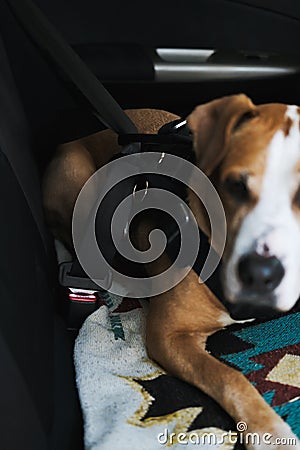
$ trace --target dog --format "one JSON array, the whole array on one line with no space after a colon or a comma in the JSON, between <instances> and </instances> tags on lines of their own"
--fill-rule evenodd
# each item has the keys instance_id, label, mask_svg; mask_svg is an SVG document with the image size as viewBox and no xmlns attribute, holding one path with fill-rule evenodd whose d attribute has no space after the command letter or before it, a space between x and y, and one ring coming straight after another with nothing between
<instances>
[{"instance_id":1,"label":"dog","mask_svg":"<svg viewBox=\"0 0 300 450\"><path fill-rule=\"evenodd\" d=\"M255 106L246 95L240 94L220 98L196 107L187 118L187 124L192 135L197 166L212 180L223 202L227 223L227 239L222 261L222 283L227 301L234 307L270 307L278 311L288 311L296 304L300 291L300 132L299 126L300 108L277 103ZM207 337L234 322L227 310L205 284L199 284L196 272L190 271L183 281L169 291L150 299L146 328L146 343L148 355L170 373L196 386L217 401L237 422L242 421L248 423L247 433L271 434L273 438L295 438L290 428L274 411L241 373L217 360L205 350ZM43 200L47 221L55 237L72 249L71 222L75 201L85 182L114 155L120 151L115 133L108 129L90 136L60 146L46 171L43 183ZM179 117L174 114L160 110L139 109L125 111L141 133L156 133L161 126ZM200 228L209 236L210 231L208 219L198 198L189 190L189 204ZM137 232L137 240L141 249L147 245L147 224L142 223ZM300 449L298 439L295 445L272 445L278 449ZM148 269L149 275L157 272L157 266L151 265ZM162 255L159 265L163 266L169 257ZM269 448L262 440L258 448ZM250 442L248 448L257 448L255 444Z\"/></svg>"}]
</instances>

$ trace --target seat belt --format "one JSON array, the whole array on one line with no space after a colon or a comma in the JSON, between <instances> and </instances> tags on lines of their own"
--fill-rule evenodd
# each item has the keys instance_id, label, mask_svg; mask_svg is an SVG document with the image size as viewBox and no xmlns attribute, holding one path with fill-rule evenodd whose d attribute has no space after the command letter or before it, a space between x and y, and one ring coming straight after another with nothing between
<instances>
[{"instance_id":1,"label":"seat belt","mask_svg":"<svg viewBox=\"0 0 300 450\"><path fill-rule=\"evenodd\" d=\"M137 130L134 124L107 90L77 54L53 26L39 8L30 0L6 0L15 17L29 36L47 58L64 77L68 84L72 83L73 86L81 97L89 106L96 118L103 124L114 131L118 134L137 133Z\"/></svg>"},{"instance_id":2,"label":"seat belt","mask_svg":"<svg viewBox=\"0 0 300 450\"><path fill-rule=\"evenodd\" d=\"M79 95L100 123L102 129L103 124L114 131L119 135L136 134L138 131L135 125L112 96L98 79L54 27L39 8L30 0L5 0L16 19L20 24L23 29L40 51L61 78L68 88L72 87L75 94ZM84 284L88 290L97 287L93 282L87 278L82 277L77 273L80 267L76 259L71 263L66 264L65 267L60 267L60 282L65 286L70 284L76 287ZM127 145L128 154L137 153L140 151L141 144L138 142L134 142ZM111 284L111 278L106 271L99 275L102 279L102 284L109 288Z\"/></svg>"}]
</instances>

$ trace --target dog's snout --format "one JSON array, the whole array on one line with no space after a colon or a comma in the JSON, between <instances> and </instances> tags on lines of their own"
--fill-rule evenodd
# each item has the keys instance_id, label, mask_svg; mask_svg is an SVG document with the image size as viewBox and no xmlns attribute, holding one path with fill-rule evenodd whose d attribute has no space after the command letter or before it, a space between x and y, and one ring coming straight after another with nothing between
<instances>
[{"instance_id":1,"label":"dog's snout","mask_svg":"<svg viewBox=\"0 0 300 450\"><path fill-rule=\"evenodd\" d=\"M281 262L277 257L273 256L265 257L253 252L242 257L239 262L238 267L238 275L245 289L249 290L258 294L266 294L272 292L280 283L285 273L284 268Z\"/></svg>"}]
</instances>

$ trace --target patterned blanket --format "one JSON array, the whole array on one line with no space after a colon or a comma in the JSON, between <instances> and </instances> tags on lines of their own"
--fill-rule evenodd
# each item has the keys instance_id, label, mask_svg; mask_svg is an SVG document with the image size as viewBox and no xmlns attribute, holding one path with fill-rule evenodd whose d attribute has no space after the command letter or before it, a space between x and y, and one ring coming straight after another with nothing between
<instances>
[{"instance_id":1,"label":"patterned blanket","mask_svg":"<svg viewBox=\"0 0 300 450\"><path fill-rule=\"evenodd\" d=\"M113 297L86 320L77 338L74 351L77 380L85 423L85 448L89 450L155 450L166 448L177 450L182 448L221 449L243 449L238 432L248 425L241 422L237 427L232 420L213 400L197 389L169 375L147 358L144 342L145 318L147 311L147 302ZM213 335L206 346L210 352L225 363L232 365L244 373L270 405L288 422L296 435L300 436L300 312L295 311L270 321L234 325Z\"/></svg>"}]
</instances>

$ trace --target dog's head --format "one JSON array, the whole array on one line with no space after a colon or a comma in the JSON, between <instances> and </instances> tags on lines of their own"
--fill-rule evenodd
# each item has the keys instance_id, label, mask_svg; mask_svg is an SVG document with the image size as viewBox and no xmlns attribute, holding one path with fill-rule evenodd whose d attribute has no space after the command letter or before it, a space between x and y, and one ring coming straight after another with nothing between
<instances>
[{"instance_id":1,"label":"dog's head","mask_svg":"<svg viewBox=\"0 0 300 450\"><path fill-rule=\"evenodd\" d=\"M287 311L295 305L300 293L300 150L299 107L280 104L268 104L255 106L247 96L241 94L222 98L197 107L188 118L188 125L193 134L195 152L198 166L213 182L223 202L226 215L228 230L227 241L223 258L222 280L224 292L228 301L236 305L253 305L260 307L271 307L279 311Z\"/></svg>"}]
</instances>

